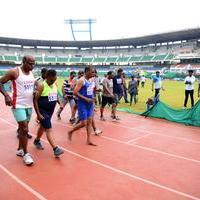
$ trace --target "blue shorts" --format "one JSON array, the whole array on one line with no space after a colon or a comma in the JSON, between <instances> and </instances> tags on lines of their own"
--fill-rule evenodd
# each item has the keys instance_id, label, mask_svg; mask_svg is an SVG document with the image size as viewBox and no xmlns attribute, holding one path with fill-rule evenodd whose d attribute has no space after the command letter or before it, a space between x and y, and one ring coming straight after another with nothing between
<instances>
[{"instance_id":1,"label":"blue shorts","mask_svg":"<svg viewBox=\"0 0 200 200\"><path fill-rule=\"evenodd\" d=\"M16 109L12 109L13 114L16 121L19 122L25 121L29 122L31 118L32 112L32 108L14 108Z\"/></svg>"},{"instance_id":2,"label":"blue shorts","mask_svg":"<svg viewBox=\"0 0 200 200\"><path fill-rule=\"evenodd\" d=\"M87 120L89 118L93 116L94 112L94 105L93 103L91 104L86 103L88 104L79 103L79 101L77 105L78 112L78 116L81 122L82 121Z\"/></svg>"},{"instance_id":3,"label":"blue shorts","mask_svg":"<svg viewBox=\"0 0 200 200\"><path fill-rule=\"evenodd\" d=\"M40 120L40 124L41 124L43 128L48 129L52 128L51 120L52 116L52 112L51 114L46 112L42 112L40 109L40 112L44 118L41 122Z\"/></svg>"}]
</instances>

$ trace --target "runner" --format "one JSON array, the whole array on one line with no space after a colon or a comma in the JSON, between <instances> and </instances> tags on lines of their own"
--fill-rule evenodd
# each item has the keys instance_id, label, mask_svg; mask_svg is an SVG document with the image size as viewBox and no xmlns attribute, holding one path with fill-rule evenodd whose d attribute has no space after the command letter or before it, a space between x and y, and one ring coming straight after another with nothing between
<instances>
[{"instance_id":1,"label":"runner","mask_svg":"<svg viewBox=\"0 0 200 200\"><path fill-rule=\"evenodd\" d=\"M75 116L76 112L75 103L73 95L73 91L75 83L76 72L75 71L71 71L73 72L70 72L70 76L68 80L64 80L63 87L62 85L63 100L62 105L63 107L58 109L57 116L58 119L61 120L61 116L60 115L67 103L68 102L69 102L71 110L71 116L69 121L73 124L75 121Z\"/></svg>"},{"instance_id":2,"label":"runner","mask_svg":"<svg viewBox=\"0 0 200 200\"><path fill-rule=\"evenodd\" d=\"M9 70L0 80L0 92L4 95L5 99L5 104L9 106L12 106L12 111L16 121L17 121L18 125L19 146L15 155L23 157L23 160L26 165L32 165L34 162L30 154L27 149L28 139L28 124L30 120L32 112L33 96L35 81L32 71L34 67L35 63L35 59L31 56L24 56L22 61L22 65L16 68ZM12 81L13 96L12 99L9 95L5 90L3 84L7 82Z\"/></svg>"},{"instance_id":3,"label":"runner","mask_svg":"<svg viewBox=\"0 0 200 200\"><path fill-rule=\"evenodd\" d=\"M113 93L113 73L114 72L110 71L107 73L107 77L103 80L102 85L103 83L102 101L102 104L100 110L101 113L100 118L103 121L105 121L105 119L103 115L104 109L107 104L108 104L112 105L112 109L111 114L115 120L116 118L117 120L116 113L116 105Z\"/></svg>"},{"instance_id":4,"label":"runner","mask_svg":"<svg viewBox=\"0 0 200 200\"><path fill-rule=\"evenodd\" d=\"M40 139L45 131L46 135L49 142L53 149L54 155L57 157L62 154L64 153L63 150L58 147L55 143L54 139L52 135L52 129L51 118L53 114L56 104L58 101L58 91L55 82L57 78L55 70L49 69L46 73L46 77L45 81L41 84L38 85L36 94L34 97L34 107L37 114L37 117L40 122L40 125L37 132L37 136L35 140L34 141L34 145L35 145L37 149L43 150L44 149L41 143Z\"/></svg>"},{"instance_id":5,"label":"runner","mask_svg":"<svg viewBox=\"0 0 200 200\"><path fill-rule=\"evenodd\" d=\"M122 75L123 73L123 69L119 68L117 72L117 74L118 75L114 76L113 81L113 92L115 99L115 104L117 105L124 94L123 79ZM113 116L110 116L114 119L119 120L119 117L111 115Z\"/></svg>"},{"instance_id":6,"label":"runner","mask_svg":"<svg viewBox=\"0 0 200 200\"><path fill-rule=\"evenodd\" d=\"M85 68L85 75L79 79L76 86L75 85L74 93L78 98L77 102L78 114L80 122L80 123L76 125L73 129L68 132L68 138L71 142L73 132L85 126L86 126L87 134L87 144L89 145L96 146L96 145L92 143L90 139L92 124L92 119L94 111L94 82L90 80L95 74L94 68L92 66L88 66L86 67Z\"/></svg>"}]
</instances>

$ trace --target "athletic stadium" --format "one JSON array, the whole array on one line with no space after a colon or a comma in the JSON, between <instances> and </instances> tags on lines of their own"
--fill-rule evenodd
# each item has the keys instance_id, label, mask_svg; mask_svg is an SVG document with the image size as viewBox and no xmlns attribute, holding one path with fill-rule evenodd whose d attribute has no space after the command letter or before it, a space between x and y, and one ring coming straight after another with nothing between
<instances>
[{"instance_id":1,"label":"athletic stadium","mask_svg":"<svg viewBox=\"0 0 200 200\"><path fill-rule=\"evenodd\" d=\"M68 131L74 127L69 121L71 112L69 102L63 111L61 119L58 119L56 113L58 104L52 117L52 132L58 145L62 149L64 154L58 158L54 158L51 148L45 135L40 140L44 146L44 150L35 148L35 139L39 125L36 121L37 116L34 111L29 125L28 132L33 138L28 140L28 149L34 159L34 165L27 167L21 162L21 158L15 155L15 151L18 144L17 133L18 126L9 107L5 105L4 96L0 97L1 122L0 127L0 200L27 200L38 199L59 200L63 199L76 200L184 200L188 199L200 200L200 104L198 90L200 86L200 28L194 28L123 39L75 41L40 40L4 37L0 37L0 77L6 76L7 71L15 68L23 63L23 57L27 55L33 56L36 62L33 71L35 78L39 77L42 68L52 69L57 72L57 82L60 100L63 98L61 87L72 71L77 72L88 66L93 66L97 71L98 76L103 79L109 71L116 73L119 69L123 70L127 86L132 76L139 78L146 77L145 87L138 85L138 91L135 104L129 105L129 93L126 99L122 98L117 107L117 114L121 120L114 120L110 119L111 105L105 107L104 114L106 121L100 120L100 109L101 105L97 103L93 117L97 127L101 130L101 134L91 134L91 138L97 146L89 146L84 143L86 136L86 129L82 128L73 135L73 141L68 141ZM190 100L184 108L185 84L184 80L191 69L196 79L194 86L194 105L190 107ZM159 98L154 98L154 93L151 89L153 78L158 71L161 75L164 89L160 94ZM5 83L5 88L10 95L11 84Z\"/></svg>"}]
</instances>

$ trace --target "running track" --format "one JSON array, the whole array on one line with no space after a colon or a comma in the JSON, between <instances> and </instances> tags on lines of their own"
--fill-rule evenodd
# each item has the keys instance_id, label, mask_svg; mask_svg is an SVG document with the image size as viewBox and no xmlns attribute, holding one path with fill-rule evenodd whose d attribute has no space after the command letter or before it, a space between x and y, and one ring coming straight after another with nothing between
<instances>
[{"instance_id":1,"label":"running track","mask_svg":"<svg viewBox=\"0 0 200 200\"><path fill-rule=\"evenodd\" d=\"M86 137L85 128L74 134L70 144L67 140L67 131L72 126L68 123L69 115L69 109L65 110L62 114L62 121L57 121L55 117L53 120L53 130L58 145L63 148L65 152L60 159L54 158L51 148L44 136L42 141L46 149L42 151L37 150L33 145L33 139L29 140L29 150L33 157L35 162L35 166L25 167L20 158L14 155L18 142L16 136L16 123L9 108L5 106L1 97L0 104L0 200L24 200L41 199L60 200L64 199L73 200L181 200L189 199L200 200L200 129L196 127L190 127L157 119L145 118L141 116L133 115L125 113L118 113L122 120L119 122L111 122L108 111L106 114L107 121L103 122L99 121L97 113L96 120L97 126L104 131L100 137L96 136L92 136L92 140L99 146L93 147L85 145ZM35 116L33 116L30 126L30 132L34 137L36 133L37 125L34 121Z\"/></svg>"}]
</instances>

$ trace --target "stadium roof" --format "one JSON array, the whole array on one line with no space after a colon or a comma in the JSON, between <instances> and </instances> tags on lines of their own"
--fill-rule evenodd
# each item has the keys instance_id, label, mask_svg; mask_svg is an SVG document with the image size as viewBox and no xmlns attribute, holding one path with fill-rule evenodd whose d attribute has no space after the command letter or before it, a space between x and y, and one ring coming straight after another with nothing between
<instances>
[{"instance_id":1,"label":"stadium roof","mask_svg":"<svg viewBox=\"0 0 200 200\"><path fill-rule=\"evenodd\" d=\"M46 40L42 40L24 39L14 38L0 37L0 44L14 45L31 46L37 47L38 46L60 47L74 47L81 48L102 47L107 47L128 46L142 46L150 44L161 43L178 41L189 40L200 39L200 28L195 28L193 29L183 30L165 33L156 34L139 37L123 39L109 40L104 40L82 41L66 41Z\"/></svg>"}]
</instances>

